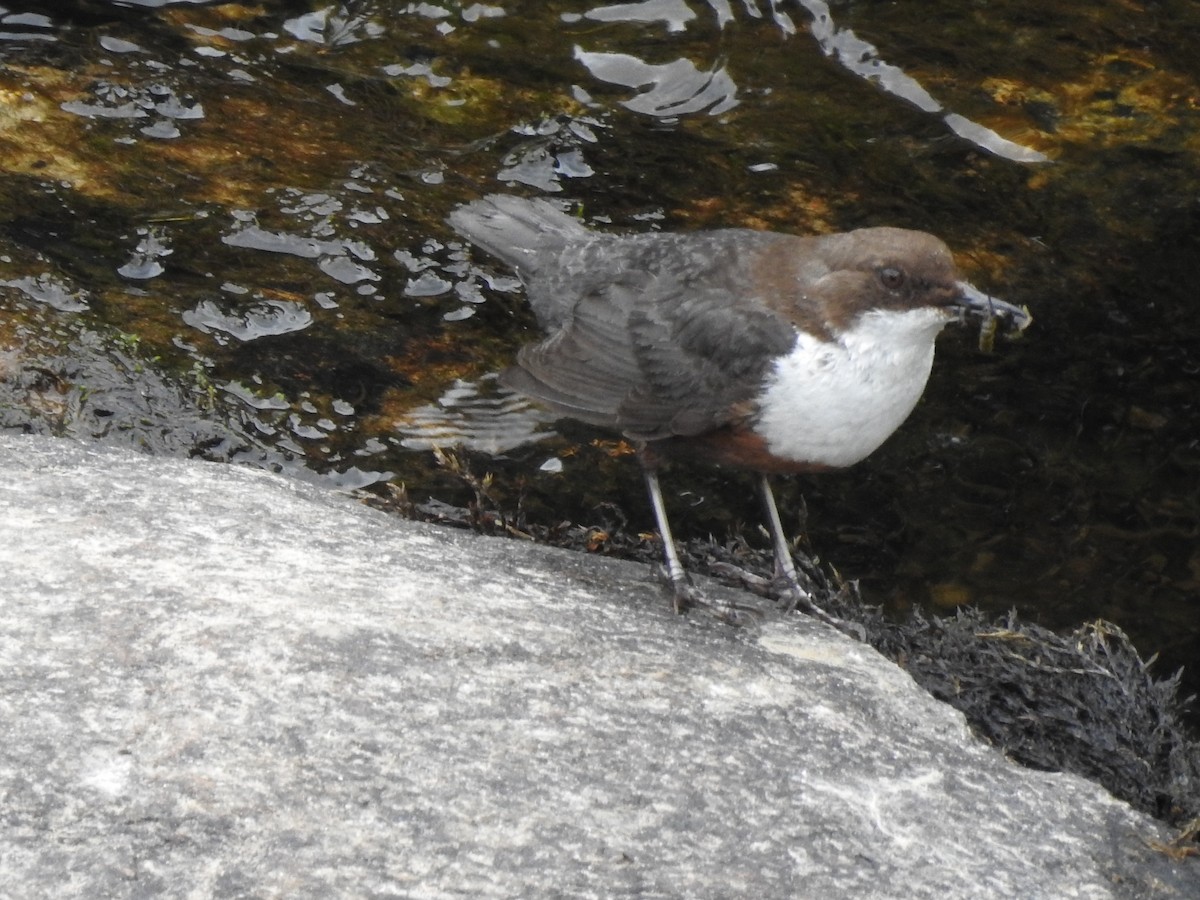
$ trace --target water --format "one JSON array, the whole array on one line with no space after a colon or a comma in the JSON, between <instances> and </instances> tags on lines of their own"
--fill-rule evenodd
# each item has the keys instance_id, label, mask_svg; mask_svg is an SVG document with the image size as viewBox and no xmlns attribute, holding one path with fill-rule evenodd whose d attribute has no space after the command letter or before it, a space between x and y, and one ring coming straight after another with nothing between
<instances>
[{"instance_id":1,"label":"water","mask_svg":"<svg viewBox=\"0 0 1200 900\"><path fill-rule=\"evenodd\" d=\"M671 0L631 4L410 2L209 4L93 1L43 10L11 3L0 11L0 186L0 375L5 381L5 422L185 453L194 434L206 455L266 465L352 487L403 481L412 497L464 501L464 484L436 464L430 447L459 443L473 469L495 472L494 495L548 521L588 521L614 501L637 530L652 526L636 468L613 436L552 425L493 379L535 328L512 276L462 247L443 222L453 206L491 191L546 194L577 202L590 221L633 230L746 226L807 233L886 223L931 231L948 240L973 282L1035 312L1028 336L983 355L965 330L946 334L924 403L880 453L852 471L786 484L781 497L789 527L803 527L818 555L894 609L975 603L1063 628L1101 615L1122 625L1166 669L1195 660L1200 646L1200 367L1197 65L1188 43L1200 28L1194 4L1139 9L1114 1L1060 9L1027 0L992 4ZM759 534L751 482L726 473L678 468L665 480L681 533Z\"/></svg>"}]
</instances>

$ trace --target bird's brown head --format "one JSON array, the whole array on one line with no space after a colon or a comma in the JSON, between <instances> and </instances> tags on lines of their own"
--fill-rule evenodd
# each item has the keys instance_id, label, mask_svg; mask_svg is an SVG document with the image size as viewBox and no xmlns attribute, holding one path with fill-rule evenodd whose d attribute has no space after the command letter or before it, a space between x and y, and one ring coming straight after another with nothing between
<instances>
[{"instance_id":1,"label":"bird's brown head","mask_svg":"<svg viewBox=\"0 0 1200 900\"><path fill-rule=\"evenodd\" d=\"M941 240L927 233L879 226L819 238L819 255L827 271L815 279L808 288L824 311L828 324L838 331L848 328L862 313L875 309L901 312L921 308L944 309L949 320L960 301L959 276L949 249Z\"/></svg>"},{"instance_id":2,"label":"bird's brown head","mask_svg":"<svg viewBox=\"0 0 1200 900\"><path fill-rule=\"evenodd\" d=\"M924 232L888 227L875 227L799 240L791 266L796 292L791 317L816 333L844 332L863 314L873 310L907 311L925 308L944 311L946 321L969 314L984 319L1002 319L1019 331L1029 323L1028 313L982 293L961 279L949 248L939 238Z\"/></svg>"}]
</instances>

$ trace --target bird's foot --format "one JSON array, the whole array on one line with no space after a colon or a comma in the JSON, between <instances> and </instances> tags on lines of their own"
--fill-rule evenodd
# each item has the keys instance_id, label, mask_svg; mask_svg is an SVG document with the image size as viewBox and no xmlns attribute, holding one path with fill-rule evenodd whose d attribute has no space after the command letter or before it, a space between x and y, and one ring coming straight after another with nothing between
<instances>
[{"instance_id":1,"label":"bird's foot","mask_svg":"<svg viewBox=\"0 0 1200 900\"><path fill-rule=\"evenodd\" d=\"M782 588L771 592L777 597L776 601L778 609L783 613L789 613L798 609L811 613L815 610L819 610L814 601L810 592L801 587L798 582L786 577L777 577L774 584Z\"/></svg>"},{"instance_id":2,"label":"bird's foot","mask_svg":"<svg viewBox=\"0 0 1200 900\"><path fill-rule=\"evenodd\" d=\"M681 579L670 579L669 583L672 594L673 611L677 614L683 614L692 608L702 605L706 602L702 593L685 577Z\"/></svg>"},{"instance_id":3,"label":"bird's foot","mask_svg":"<svg viewBox=\"0 0 1200 900\"><path fill-rule=\"evenodd\" d=\"M691 608L697 612L705 614L726 625L737 627L744 627L762 622L773 615L771 611L755 604L709 598L703 598L693 601Z\"/></svg>"},{"instance_id":4,"label":"bird's foot","mask_svg":"<svg viewBox=\"0 0 1200 900\"><path fill-rule=\"evenodd\" d=\"M859 623L843 619L828 612L816 603L812 593L800 584L798 578L777 575L773 586L772 595L777 597L776 603L778 611L782 614L787 614L797 610L863 643L868 639L864 626Z\"/></svg>"},{"instance_id":5,"label":"bird's foot","mask_svg":"<svg viewBox=\"0 0 1200 900\"><path fill-rule=\"evenodd\" d=\"M659 570L659 574L664 584L671 592L673 611L681 615L693 611L708 615L725 624L737 626L744 626L763 618L763 610L749 603L739 603L715 599L707 596L693 584L686 574L681 579L671 579Z\"/></svg>"},{"instance_id":6,"label":"bird's foot","mask_svg":"<svg viewBox=\"0 0 1200 900\"><path fill-rule=\"evenodd\" d=\"M787 613L797 609L809 616L833 628L862 643L867 643L867 635L865 627L860 623L843 619L828 612L816 604L811 595L797 584L793 582L782 594L779 599L779 607L782 612Z\"/></svg>"}]
</instances>

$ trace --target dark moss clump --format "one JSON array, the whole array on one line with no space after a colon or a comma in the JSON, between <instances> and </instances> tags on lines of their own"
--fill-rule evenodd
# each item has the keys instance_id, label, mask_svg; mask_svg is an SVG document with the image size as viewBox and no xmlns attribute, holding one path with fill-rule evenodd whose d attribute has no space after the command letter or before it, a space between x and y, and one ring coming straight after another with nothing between
<instances>
[{"instance_id":1,"label":"dark moss clump","mask_svg":"<svg viewBox=\"0 0 1200 900\"><path fill-rule=\"evenodd\" d=\"M975 609L962 609L955 616L927 618L915 613L906 623L877 626L870 642L903 665L928 692L964 712L973 729L1021 764L1042 770L1071 772L1090 778L1143 812L1176 824L1200 817L1200 745L1186 732L1182 717L1191 699L1179 697L1180 673L1159 680L1120 628L1103 620L1086 623L1065 636L1017 619L1016 613L994 619Z\"/></svg>"}]
</instances>

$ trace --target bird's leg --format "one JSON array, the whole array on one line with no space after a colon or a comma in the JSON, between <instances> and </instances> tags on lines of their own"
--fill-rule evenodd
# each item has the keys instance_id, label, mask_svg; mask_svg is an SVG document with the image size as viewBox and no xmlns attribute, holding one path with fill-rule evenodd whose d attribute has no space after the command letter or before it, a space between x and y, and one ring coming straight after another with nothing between
<instances>
[{"instance_id":1,"label":"bird's leg","mask_svg":"<svg viewBox=\"0 0 1200 900\"><path fill-rule=\"evenodd\" d=\"M680 559L677 546L672 535L657 473L657 460L652 450L644 447L639 454L648 491L660 534L664 545L664 558L673 596L673 607L676 613L682 613L693 607L703 610L726 624L740 625L745 623L747 614L760 615L760 611L753 607L736 603L720 602L707 599L693 586Z\"/></svg>"},{"instance_id":2,"label":"bird's leg","mask_svg":"<svg viewBox=\"0 0 1200 900\"><path fill-rule=\"evenodd\" d=\"M766 474L761 474L759 484L773 544L776 578L785 578L789 586L788 595L785 601L785 611L790 611L798 605L803 605L807 610L815 609L811 596L801 587L788 541L784 534L781 521L769 478Z\"/></svg>"},{"instance_id":3,"label":"bird's leg","mask_svg":"<svg viewBox=\"0 0 1200 900\"><path fill-rule=\"evenodd\" d=\"M669 524L656 469L651 465L643 461L643 470L646 484L664 547L665 564L674 596L674 608L677 613L683 612L695 599L685 571L679 557Z\"/></svg>"},{"instance_id":4,"label":"bird's leg","mask_svg":"<svg viewBox=\"0 0 1200 900\"><path fill-rule=\"evenodd\" d=\"M866 629L859 623L843 620L827 612L816 604L809 592L800 585L797 572L791 555L789 543L784 535L780 517L768 476L764 474L760 476L760 487L772 536L774 548L776 576L786 578L790 586L783 605L783 612L789 612L798 606L811 616L861 642L867 642Z\"/></svg>"}]
</instances>

